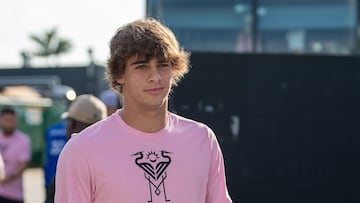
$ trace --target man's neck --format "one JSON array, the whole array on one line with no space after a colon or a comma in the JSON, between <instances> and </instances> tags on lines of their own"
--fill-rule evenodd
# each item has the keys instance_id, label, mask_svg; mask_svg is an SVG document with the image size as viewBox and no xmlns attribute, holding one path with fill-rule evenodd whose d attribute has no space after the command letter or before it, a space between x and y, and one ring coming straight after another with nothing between
<instances>
[{"instance_id":1,"label":"man's neck","mask_svg":"<svg viewBox=\"0 0 360 203\"><path fill-rule=\"evenodd\" d=\"M150 111L134 109L128 109L124 107L124 108L119 111L121 116L125 123L126 123L130 126L138 130L143 132L152 133L157 132L166 127L168 118L167 109L161 109Z\"/></svg>"}]
</instances>

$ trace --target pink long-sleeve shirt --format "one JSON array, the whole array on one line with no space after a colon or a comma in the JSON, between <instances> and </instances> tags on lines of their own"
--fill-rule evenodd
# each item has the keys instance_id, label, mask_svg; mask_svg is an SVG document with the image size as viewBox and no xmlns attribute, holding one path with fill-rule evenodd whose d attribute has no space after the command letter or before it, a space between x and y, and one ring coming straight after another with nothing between
<instances>
[{"instance_id":1,"label":"pink long-sleeve shirt","mask_svg":"<svg viewBox=\"0 0 360 203\"><path fill-rule=\"evenodd\" d=\"M155 133L145 133L128 126L121 118L117 112L111 116L87 128L72 138L65 146L60 155L57 167L55 201L57 203L145 203L149 202L160 203L164 202L185 203L228 203L232 202L227 190L224 168L223 155L213 131L205 125L170 113L168 122L165 128Z\"/></svg>"},{"instance_id":2,"label":"pink long-sleeve shirt","mask_svg":"<svg viewBox=\"0 0 360 203\"><path fill-rule=\"evenodd\" d=\"M19 166L19 162L29 162L31 159L31 142L29 137L25 134L20 131L16 130L12 136L7 137L0 131L0 152L3 158L5 167L5 177L12 175L17 171ZM22 176L17 176L16 178L9 182L5 184L0 184L0 196L11 199L20 201L24 199L23 190L23 180Z\"/></svg>"}]
</instances>

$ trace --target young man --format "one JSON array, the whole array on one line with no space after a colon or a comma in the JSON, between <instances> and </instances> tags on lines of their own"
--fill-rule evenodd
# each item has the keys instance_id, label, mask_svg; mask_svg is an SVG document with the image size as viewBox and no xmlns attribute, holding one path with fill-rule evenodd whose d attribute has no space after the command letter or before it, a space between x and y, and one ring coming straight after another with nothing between
<instances>
[{"instance_id":1,"label":"young man","mask_svg":"<svg viewBox=\"0 0 360 203\"><path fill-rule=\"evenodd\" d=\"M107 69L107 78L110 85L114 90L122 95L123 107L115 113L81 132L66 144L59 158L56 180L55 203L62 203L111 203L165 202L184 203L227 203L232 202L227 191L222 153L213 131L205 125L176 115L168 111L168 99L171 89L188 71L188 60L189 54L181 49L173 33L166 27L154 19L146 19L132 22L120 28L110 41L110 56Z\"/></svg>"},{"instance_id":2,"label":"young man","mask_svg":"<svg viewBox=\"0 0 360 203\"><path fill-rule=\"evenodd\" d=\"M31 147L30 138L25 134L16 129L17 120L16 113L14 109L9 107L6 107L1 110L0 117L0 125L2 129L0 133L0 152L3 156L5 167L5 177L0 183L0 203L23 203L24 199L23 192L23 182L22 175L28 164L31 159Z\"/></svg>"},{"instance_id":3,"label":"young man","mask_svg":"<svg viewBox=\"0 0 360 203\"><path fill-rule=\"evenodd\" d=\"M69 108L67 112L63 115L63 119L67 118L66 129L66 140L70 139L72 134L77 133L96 122L103 119L107 116L107 110L105 104L99 99L93 95L89 94L84 94L79 96L71 103ZM45 199L45 203L54 203L55 187L55 180L53 176L52 179L47 189L46 197ZM55 175L55 170L54 173Z\"/></svg>"}]
</instances>

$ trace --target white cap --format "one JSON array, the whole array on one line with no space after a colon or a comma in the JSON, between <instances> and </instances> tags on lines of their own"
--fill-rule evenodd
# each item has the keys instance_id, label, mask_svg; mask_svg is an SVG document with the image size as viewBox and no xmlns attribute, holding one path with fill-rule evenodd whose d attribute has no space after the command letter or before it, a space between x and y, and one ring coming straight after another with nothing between
<instances>
[{"instance_id":1,"label":"white cap","mask_svg":"<svg viewBox=\"0 0 360 203\"><path fill-rule=\"evenodd\" d=\"M107 110L105 104L99 99L93 95L89 94L85 94L78 96L70 105L70 106L67 113L66 111L62 116L63 120L65 118L71 118L77 121L79 121L87 124L91 124L103 119L107 116Z\"/></svg>"}]
</instances>

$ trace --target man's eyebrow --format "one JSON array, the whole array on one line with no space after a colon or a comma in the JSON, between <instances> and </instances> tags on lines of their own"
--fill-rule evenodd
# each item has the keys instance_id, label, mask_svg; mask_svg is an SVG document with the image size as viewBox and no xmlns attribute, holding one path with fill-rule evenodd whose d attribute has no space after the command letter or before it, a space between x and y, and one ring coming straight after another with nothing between
<instances>
[{"instance_id":1,"label":"man's eyebrow","mask_svg":"<svg viewBox=\"0 0 360 203\"><path fill-rule=\"evenodd\" d=\"M132 63L131 64L131 65L135 65L147 63L147 61L145 60L140 59L138 60L137 60Z\"/></svg>"},{"instance_id":2,"label":"man's eyebrow","mask_svg":"<svg viewBox=\"0 0 360 203\"><path fill-rule=\"evenodd\" d=\"M167 63L171 61L168 59L159 59L158 62L161 63Z\"/></svg>"}]
</instances>

